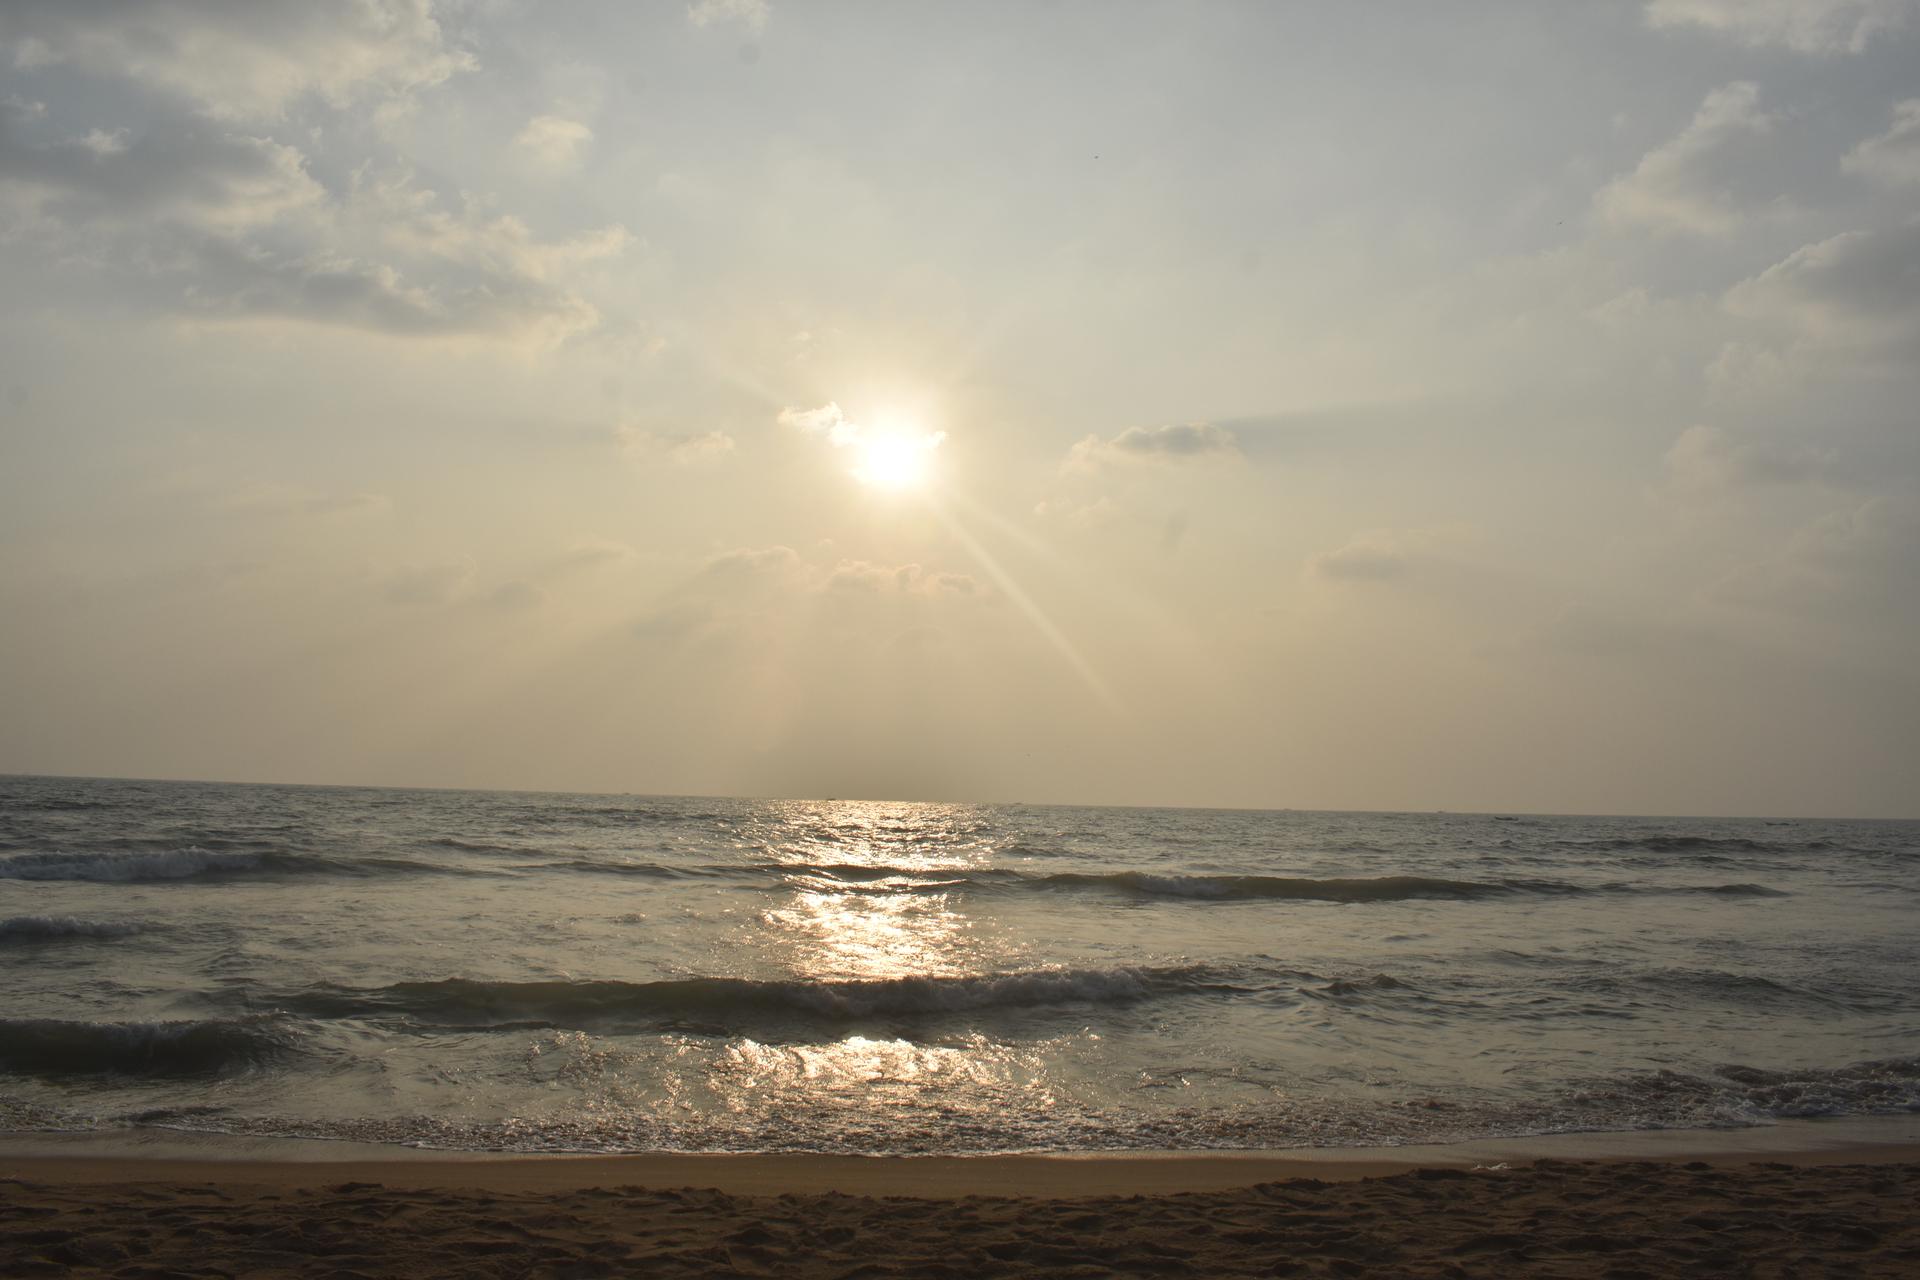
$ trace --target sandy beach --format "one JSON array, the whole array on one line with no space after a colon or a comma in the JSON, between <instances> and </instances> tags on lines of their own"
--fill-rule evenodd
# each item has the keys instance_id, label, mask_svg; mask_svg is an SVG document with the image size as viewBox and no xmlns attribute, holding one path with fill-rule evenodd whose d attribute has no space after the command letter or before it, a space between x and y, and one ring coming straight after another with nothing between
<instances>
[{"instance_id":1,"label":"sandy beach","mask_svg":"<svg viewBox=\"0 0 1920 1280\"><path fill-rule=\"evenodd\" d=\"M1805 1126L1711 1134L1604 1135L1402 1150L1201 1155L880 1159L791 1156L465 1157L306 1143L308 1158L285 1158L302 1144L40 1137L0 1143L0 1275L490 1276L749 1275L812 1277L1042 1275L1910 1275L1920 1266L1920 1152L1908 1120L1878 1125Z\"/></svg>"}]
</instances>

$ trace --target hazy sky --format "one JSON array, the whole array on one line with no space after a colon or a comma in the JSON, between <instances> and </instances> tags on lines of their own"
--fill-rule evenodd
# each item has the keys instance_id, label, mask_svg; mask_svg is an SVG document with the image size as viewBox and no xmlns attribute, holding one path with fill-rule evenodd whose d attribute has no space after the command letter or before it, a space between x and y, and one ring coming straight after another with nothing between
<instances>
[{"instance_id":1,"label":"hazy sky","mask_svg":"<svg viewBox=\"0 0 1920 1280\"><path fill-rule=\"evenodd\" d=\"M0 0L0 771L634 791L1316 807L1913 815L1920 787L1920 1L1689 0L1496 4L603 2L331 0Z\"/></svg>"}]
</instances>

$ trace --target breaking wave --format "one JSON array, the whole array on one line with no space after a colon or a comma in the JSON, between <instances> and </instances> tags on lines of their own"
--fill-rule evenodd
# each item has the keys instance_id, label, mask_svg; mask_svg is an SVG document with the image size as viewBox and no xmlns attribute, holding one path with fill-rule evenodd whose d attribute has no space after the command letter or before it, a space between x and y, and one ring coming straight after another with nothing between
<instances>
[{"instance_id":1,"label":"breaking wave","mask_svg":"<svg viewBox=\"0 0 1920 1280\"><path fill-rule=\"evenodd\" d=\"M60 1076L111 1073L150 1076L209 1075L267 1063L294 1050L293 1036L270 1017L252 1016L240 1019L148 1022L99 1022L52 1019L0 1019L0 1070L39 1076Z\"/></svg>"},{"instance_id":2,"label":"breaking wave","mask_svg":"<svg viewBox=\"0 0 1920 1280\"><path fill-rule=\"evenodd\" d=\"M71 917L30 915L0 919L0 944L11 942L37 942L70 939L96 939L125 937L142 932L142 925L132 922L94 921Z\"/></svg>"},{"instance_id":3,"label":"breaking wave","mask_svg":"<svg viewBox=\"0 0 1920 1280\"><path fill-rule=\"evenodd\" d=\"M1574 1104L1607 1111L1612 1123L1625 1128L1763 1123L1774 1120L1877 1113L1920 1112L1920 1056L1858 1062L1842 1067L1775 1070L1732 1064L1697 1073L1665 1069L1588 1082L1571 1094Z\"/></svg>"}]
</instances>

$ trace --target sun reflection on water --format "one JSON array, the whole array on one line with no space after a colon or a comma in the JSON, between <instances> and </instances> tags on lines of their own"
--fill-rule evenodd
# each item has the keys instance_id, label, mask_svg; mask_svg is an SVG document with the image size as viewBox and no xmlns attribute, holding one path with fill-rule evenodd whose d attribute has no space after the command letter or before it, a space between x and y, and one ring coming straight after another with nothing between
<instances>
[{"instance_id":1,"label":"sun reflection on water","mask_svg":"<svg viewBox=\"0 0 1920 1280\"><path fill-rule=\"evenodd\" d=\"M794 977L822 980L952 977L998 971L1017 961L1019 948L1009 939L983 927L964 910L965 875L989 867L992 852L982 815L969 806L870 802L831 802L782 805L778 827L757 845L780 868L792 896L758 916L765 933L755 941L767 959Z\"/></svg>"}]
</instances>

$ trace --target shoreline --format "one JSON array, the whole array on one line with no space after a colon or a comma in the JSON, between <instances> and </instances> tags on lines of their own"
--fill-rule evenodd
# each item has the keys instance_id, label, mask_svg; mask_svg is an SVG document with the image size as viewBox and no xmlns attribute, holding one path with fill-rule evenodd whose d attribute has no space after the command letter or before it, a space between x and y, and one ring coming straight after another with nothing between
<instances>
[{"instance_id":1,"label":"shoreline","mask_svg":"<svg viewBox=\"0 0 1920 1280\"><path fill-rule=\"evenodd\" d=\"M1121 1275L1236 1277L1628 1277L1681 1280L1724 1275L1908 1278L1920 1272L1920 1145L1911 1140L1920 1116L1883 1124L1805 1122L1761 1131L1676 1131L1380 1150L975 1157L394 1155L336 1148L328 1159L262 1156L259 1143L99 1142L97 1134L0 1139L0 1276L296 1276L583 1280L631 1275L852 1280Z\"/></svg>"},{"instance_id":2,"label":"shoreline","mask_svg":"<svg viewBox=\"0 0 1920 1280\"><path fill-rule=\"evenodd\" d=\"M1138 1151L973 1155L850 1155L794 1153L524 1153L444 1151L316 1139L266 1138L153 1129L73 1133L0 1134L0 1180L50 1185L154 1183L307 1188L350 1182L392 1187L551 1192L613 1187L698 1188L745 1196L830 1194L948 1199L977 1195L1049 1199L1223 1191L1285 1181L1349 1182L1428 1170L1518 1169L1539 1162L1697 1164L1720 1168L1761 1163L1792 1167L1920 1163L1920 1114L1794 1120L1738 1129L1649 1130L1482 1139L1443 1145L1231 1151Z\"/></svg>"}]
</instances>

